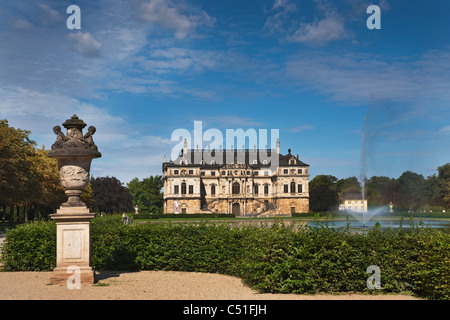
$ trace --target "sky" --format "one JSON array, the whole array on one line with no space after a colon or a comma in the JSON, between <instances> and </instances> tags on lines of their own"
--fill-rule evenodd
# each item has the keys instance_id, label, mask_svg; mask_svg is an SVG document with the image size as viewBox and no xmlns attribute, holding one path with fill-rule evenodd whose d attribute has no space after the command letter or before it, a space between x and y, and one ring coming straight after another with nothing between
<instances>
[{"instance_id":1,"label":"sky","mask_svg":"<svg viewBox=\"0 0 450 320\"><path fill-rule=\"evenodd\" d=\"M94 139L103 158L93 160L90 174L94 176L113 176L126 183L135 177L142 179L151 175L161 175L164 154L168 159L177 142L170 139L176 129L194 130L194 121L202 121L203 130L214 128L224 133L228 129L279 130L281 153L286 154L289 149L310 167L311 178L319 174L330 174L339 178L360 177L363 158L365 176L386 176L396 178L408 170L428 176L436 173L437 168L450 160L450 2L442 0L383 0L370 2L361 0L326 1L322 0L198 0L64 1L12 1L0 0L0 118L8 120L11 126L32 131L31 138L40 146L50 147L56 139L52 129L75 114L97 129ZM368 29L366 22L372 13L365 12L371 3L380 7L381 29ZM68 29L67 22L73 13L66 10L71 4L80 7L80 29Z\"/></svg>"}]
</instances>

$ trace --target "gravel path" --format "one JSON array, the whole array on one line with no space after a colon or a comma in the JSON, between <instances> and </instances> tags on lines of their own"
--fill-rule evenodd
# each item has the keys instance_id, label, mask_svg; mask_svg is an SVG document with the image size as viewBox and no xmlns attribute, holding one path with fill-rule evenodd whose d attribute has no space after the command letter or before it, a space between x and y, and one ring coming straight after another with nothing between
<instances>
[{"instance_id":1,"label":"gravel path","mask_svg":"<svg viewBox=\"0 0 450 320\"><path fill-rule=\"evenodd\" d=\"M328 295L260 294L243 285L239 278L217 274L163 271L143 271L139 272L100 272L96 274L97 285L82 285L80 289L68 289L66 285L52 285L48 283L52 272L0 272L0 300L15 300L19 299L34 300L335 300L411 300L416 298L406 295L374 295L352 294Z\"/></svg>"}]
</instances>

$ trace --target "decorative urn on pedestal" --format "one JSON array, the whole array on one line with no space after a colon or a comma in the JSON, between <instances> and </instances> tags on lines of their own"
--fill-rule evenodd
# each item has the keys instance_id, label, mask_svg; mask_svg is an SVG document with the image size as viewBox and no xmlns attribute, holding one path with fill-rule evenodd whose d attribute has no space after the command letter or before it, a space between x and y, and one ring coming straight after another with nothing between
<instances>
[{"instance_id":1,"label":"decorative urn on pedestal","mask_svg":"<svg viewBox=\"0 0 450 320\"><path fill-rule=\"evenodd\" d=\"M67 130L67 135L62 134L60 126L55 126L53 130L57 137L55 142L52 146L48 156L57 159L58 163L61 185L66 189L65 193L68 197L67 202L63 203L56 213L50 217L56 221L57 229L57 265L49 282L53 283L66 283L70 277L79 283L94 283L94 272L90 265L90 221L94 216L82 201L80 197L89 182L90 167L92 159L102 157L92 137L96 130L94 126L89 127L87 133L83 136L82 129L87 125L80 119L74 115L62 124Z\"/></svg>"}]
</instances>

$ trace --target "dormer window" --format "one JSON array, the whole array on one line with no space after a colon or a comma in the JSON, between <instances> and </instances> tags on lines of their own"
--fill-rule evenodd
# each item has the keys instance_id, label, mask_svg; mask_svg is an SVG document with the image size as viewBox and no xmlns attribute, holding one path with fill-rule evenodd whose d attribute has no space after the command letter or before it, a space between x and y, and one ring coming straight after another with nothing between
<instances>
[{"instance_id":1,"label":"dormer window","mask_svg":"<svg viewBox=\"0 0 450 320\"><path fill-rule=\"evenodd\" d=\"M294 159L290 159L289 162L289 164L293 165L291 164L296 164L296 160Z\"/></svg>"}]
</instances>

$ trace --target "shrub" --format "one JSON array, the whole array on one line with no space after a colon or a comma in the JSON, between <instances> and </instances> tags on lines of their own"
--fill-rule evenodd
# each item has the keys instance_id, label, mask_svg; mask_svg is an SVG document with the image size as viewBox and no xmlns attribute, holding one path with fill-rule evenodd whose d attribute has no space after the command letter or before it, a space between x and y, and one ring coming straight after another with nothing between
<instances>
[{"instance_id":1,"label":"shrub","mask_svg":"<svg viewBox=\"0 0 450 320\"><path fill-rule=\"evenodd\" d=\"M324 223L311 227L296 228L279 223L269 227L259 227L245 226L234 228L227 224L213 224L205 222L194 224L148 223L131 226L123 224L120 216L109 216L94 219L92 225L92 267L97 270L163 270L204 272L228 274L241 277L246 284L262 292L283 293L356 292L413 292L419 296L434 299L450 299L450 234L416 225L409 233L402 229L395 231L375 227L367 232L357 232L349 228L338 231ZM53 270L55 262L55 224L51 222L38 222L8 231L3 257L5 270ZM369 265L378 265L381 270L381 290L369 290L365 284L369 275L365 272Z\"/></svg>"},{"instance_id":2,"label":"shrub","mask_svg":"<svg viewBox=\"0 0 450 320\"><path fill-rule=\"evenodd\" d=\"M15 229L7 230L6 239L3 245L2 259L4 271L49 271L54 269L56 265L56 225L54 222L34 221L29 224L16 227Z\"/></svg>"}]
</instances>

